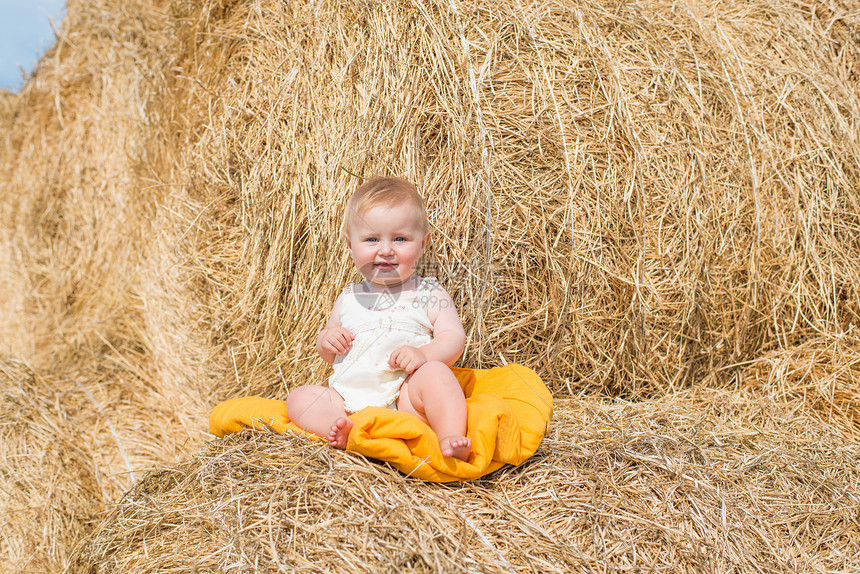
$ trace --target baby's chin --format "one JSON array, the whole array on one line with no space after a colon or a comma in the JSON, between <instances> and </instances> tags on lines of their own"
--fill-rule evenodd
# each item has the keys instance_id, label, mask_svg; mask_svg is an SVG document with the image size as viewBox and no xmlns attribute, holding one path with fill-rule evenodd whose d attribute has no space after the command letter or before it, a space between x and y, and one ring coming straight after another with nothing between
<instances>
[{"instance_id":1,"label":"baby's chin","mask_svg":"<svg viewBox=\"0 0 860 574\"><path fill-rule=\"evenodd\" d=\"M401 285L407 281L405 279L395 278L381 278L377 276L375 277L366 277L367 281L374 285L374 286L390 288L397 287Z\"/></svg>"},{"instance_id":2,"label":"baby's chin","mask_svg":"<svg viewBox=\"0 0 860 574\"><path fill-rule=\"evenodd\" d=\"M383 269L378 269L375 265L373 271L367 274L361 273L367 281L374 285L382 287L397 287L408 281L412 277L413 273L411 272L404 277L396 267L390 267Z\"/></svg>"}]
</instances>

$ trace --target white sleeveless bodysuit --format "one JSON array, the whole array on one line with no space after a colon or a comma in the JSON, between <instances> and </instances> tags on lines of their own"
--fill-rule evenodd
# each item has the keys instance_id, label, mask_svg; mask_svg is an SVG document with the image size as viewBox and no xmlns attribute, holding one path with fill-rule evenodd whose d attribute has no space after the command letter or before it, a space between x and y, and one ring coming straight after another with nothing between
<instances>
[{"instance_id":1,"label":"white sleeveless bodysuit","mask_svg":"<svg viewBox=\"0 0 860 574\"><path fill-rule=\"evenodd\" d=\"M358 284L349 284L344 288L339 317L342 326L355 336L347 355L338 355L333 363L334 373L329 379L329 386L337 391L344 399L344 409L351 414L367 406L392 407L397 399L402 384L408 375L404 370L389 368L388 361L390 354L403 345L419 347L432 341L432 325L428 317L427 308L436 281L434 277L424 278L416 290L402 292L396 295L364 292Z\"/></svg>"}]
</instances>

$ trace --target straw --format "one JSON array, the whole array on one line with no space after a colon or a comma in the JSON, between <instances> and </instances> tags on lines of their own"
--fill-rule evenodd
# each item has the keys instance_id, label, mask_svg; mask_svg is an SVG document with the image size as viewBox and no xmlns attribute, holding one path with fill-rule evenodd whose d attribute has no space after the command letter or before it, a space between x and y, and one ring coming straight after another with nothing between
<instances>
[{"instance_id":1,"label":"straw","mask_svg":"<svg viewBox=\"0 0 860 574\"><path fill-rule=\"evenodd\" d=\"M356 4L262 0L70 0L57 39L19 94L0 93L0 356L4 426L0 487L6 496L0 570L63 571L77 546L107 560L107 524L94 531L95 520L133 486L179 493L209 455L206 415L218 401L245 394L282 398L296 385L326 380L329 368L314 352L314 339L343 285L358 278L339 235L346 198L365 177L390 173L414 180L426 201L433 234L420 271L436 275L457 304L469 339L459 366L482 368L517 362L535 370L560 400L576 398L601 412L607 400L662 405L672 413L653 433L682 440L669 425L696 419L702 408L684 394L737 392L743 413L764 403L801 421L720 465L735 498L725 501L725 523L741 530L714 530L717 497L697 490L707 466L677 473L677 445L651 437L668 458L620 441L608 419L579 437L599 457L674 478L652 510L630 505L648 494L631 482L630 495L586 518L548 506L549 523L526 498L563 505L549 494L581 476L596 481L609 465L587 475L549 438L554 463L512 503L471 491L473 510L441 510L447 492L384 474L435 509L385 510L400 542L377 542L372 558L350 554L366 540L343 530L319 556L356 568L385 563L418 570L689 569L759 571L851 569L858 565L843 493L856 484L840 458L857 438L860 259L860 14L854 2L805 0L580 2L424 0ZM308 561L278 534L254 530L274 516L257 509L215 542L143 535L173 528L154 511L139 517L143 562L245 568L251 555ZM788 455L790 434L808 423L842 438L829 440L839 478L799 515L779 515L765 486L793 505L791 472L830 485ZM747 483L741 473L757 460L773 463L778 471ZM436 538L407 533L424 523L454 525ZM306 459L341 460L340 455L289 443ZM739 437L757 436L759 422L729 420ZM807 444L810 460L825 470L829 459ZM455 564L467 543L483 550ZM223 495L199 492L202 509ZM332 518L359 510L330 508ZM278 443L262 436L261 452ZM640 530L624 530L631 515Z\"/></svg>"},{"instance_id":2,"label":"straw","mask_svg":"<svg viewBox=\"0 0 860 574\"><path fill-rule=\"evenodd\" d=\"M838 430L745 392L701 389L641 403L564 400L558 406L557 415L537 455L519 467L508 468L477 481L440 486L403 477L386 466L291 435L245 431L211 443L187 463L150 474L108 511L102 522L75 552L72 572L181 572L192 566L210 571L269 572L302 569L317 572L546 572L642 570L652 572L817 572L850 571L860 563L860 476L858 444L846 444Z\"/></svg>"}]
</instances>

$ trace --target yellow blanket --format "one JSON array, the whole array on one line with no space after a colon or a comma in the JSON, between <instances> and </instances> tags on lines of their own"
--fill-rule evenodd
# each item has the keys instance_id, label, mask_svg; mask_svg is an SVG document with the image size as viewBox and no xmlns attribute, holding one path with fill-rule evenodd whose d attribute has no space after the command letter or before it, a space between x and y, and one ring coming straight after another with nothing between
<instances>
[{"instance_id":1,"label":"yellow blanket","mask_svg":"<svg viewBox=\"0 0 860 574\"><path fill-rule=\"evenodd\" d=\"M365 408L349 417L356 423L349 436L347 449L389 463L405 474L433 482L447 482L477 478L494 471L506 464L517 465L535 453L544 435L552 413L552 396L535 372L519 364L510 364L503 367L488 369L453 369L468 399L468 435L472 440L472 453L468 462L442 456L436 435L431 428L411 415L393 410L373 407ZM210 416L210 432L220 437L245 428L270 428L278 432L289 430L304 432L288 420L285 401L253 397L242 397L226 401L215 407Z\"/></svg>"}]
</instances>

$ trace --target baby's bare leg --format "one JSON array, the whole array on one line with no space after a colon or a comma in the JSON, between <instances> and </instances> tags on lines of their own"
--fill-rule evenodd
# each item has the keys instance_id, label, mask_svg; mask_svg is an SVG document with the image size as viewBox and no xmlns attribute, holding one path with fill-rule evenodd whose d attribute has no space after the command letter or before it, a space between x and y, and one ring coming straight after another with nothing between
<instances>
[{"instance_id":1,"label":"baby's bare leg","mask_svg":"<svg viewBox=\"0 0 860 574\"><path fill-rule=\"evenodd\" d=\"M398 404L398 410L410 412L429 424L439 439L439 443L443 456L452 456L461 460L467 461L471 452L471 440L466 437L467 417L466 401L459 383L450 368L442 362L432 361L423 365L410 375L402 390Z\"/></svg>"},{"instance_id":2,"label":"baby's bare leg","mask_svg":"<svg viewBox=\"0 0 860 574\"><path fill-rule=\"evenodd\" d=\"M330 388L317 385L306 385L294 389L287 397L287 410L290 420L302 429L328 439L332 446L342 449L346 447L348 435L354 423L348 418L343 406L343 400L337 392Z\"/></svg>"}]
</instances>

